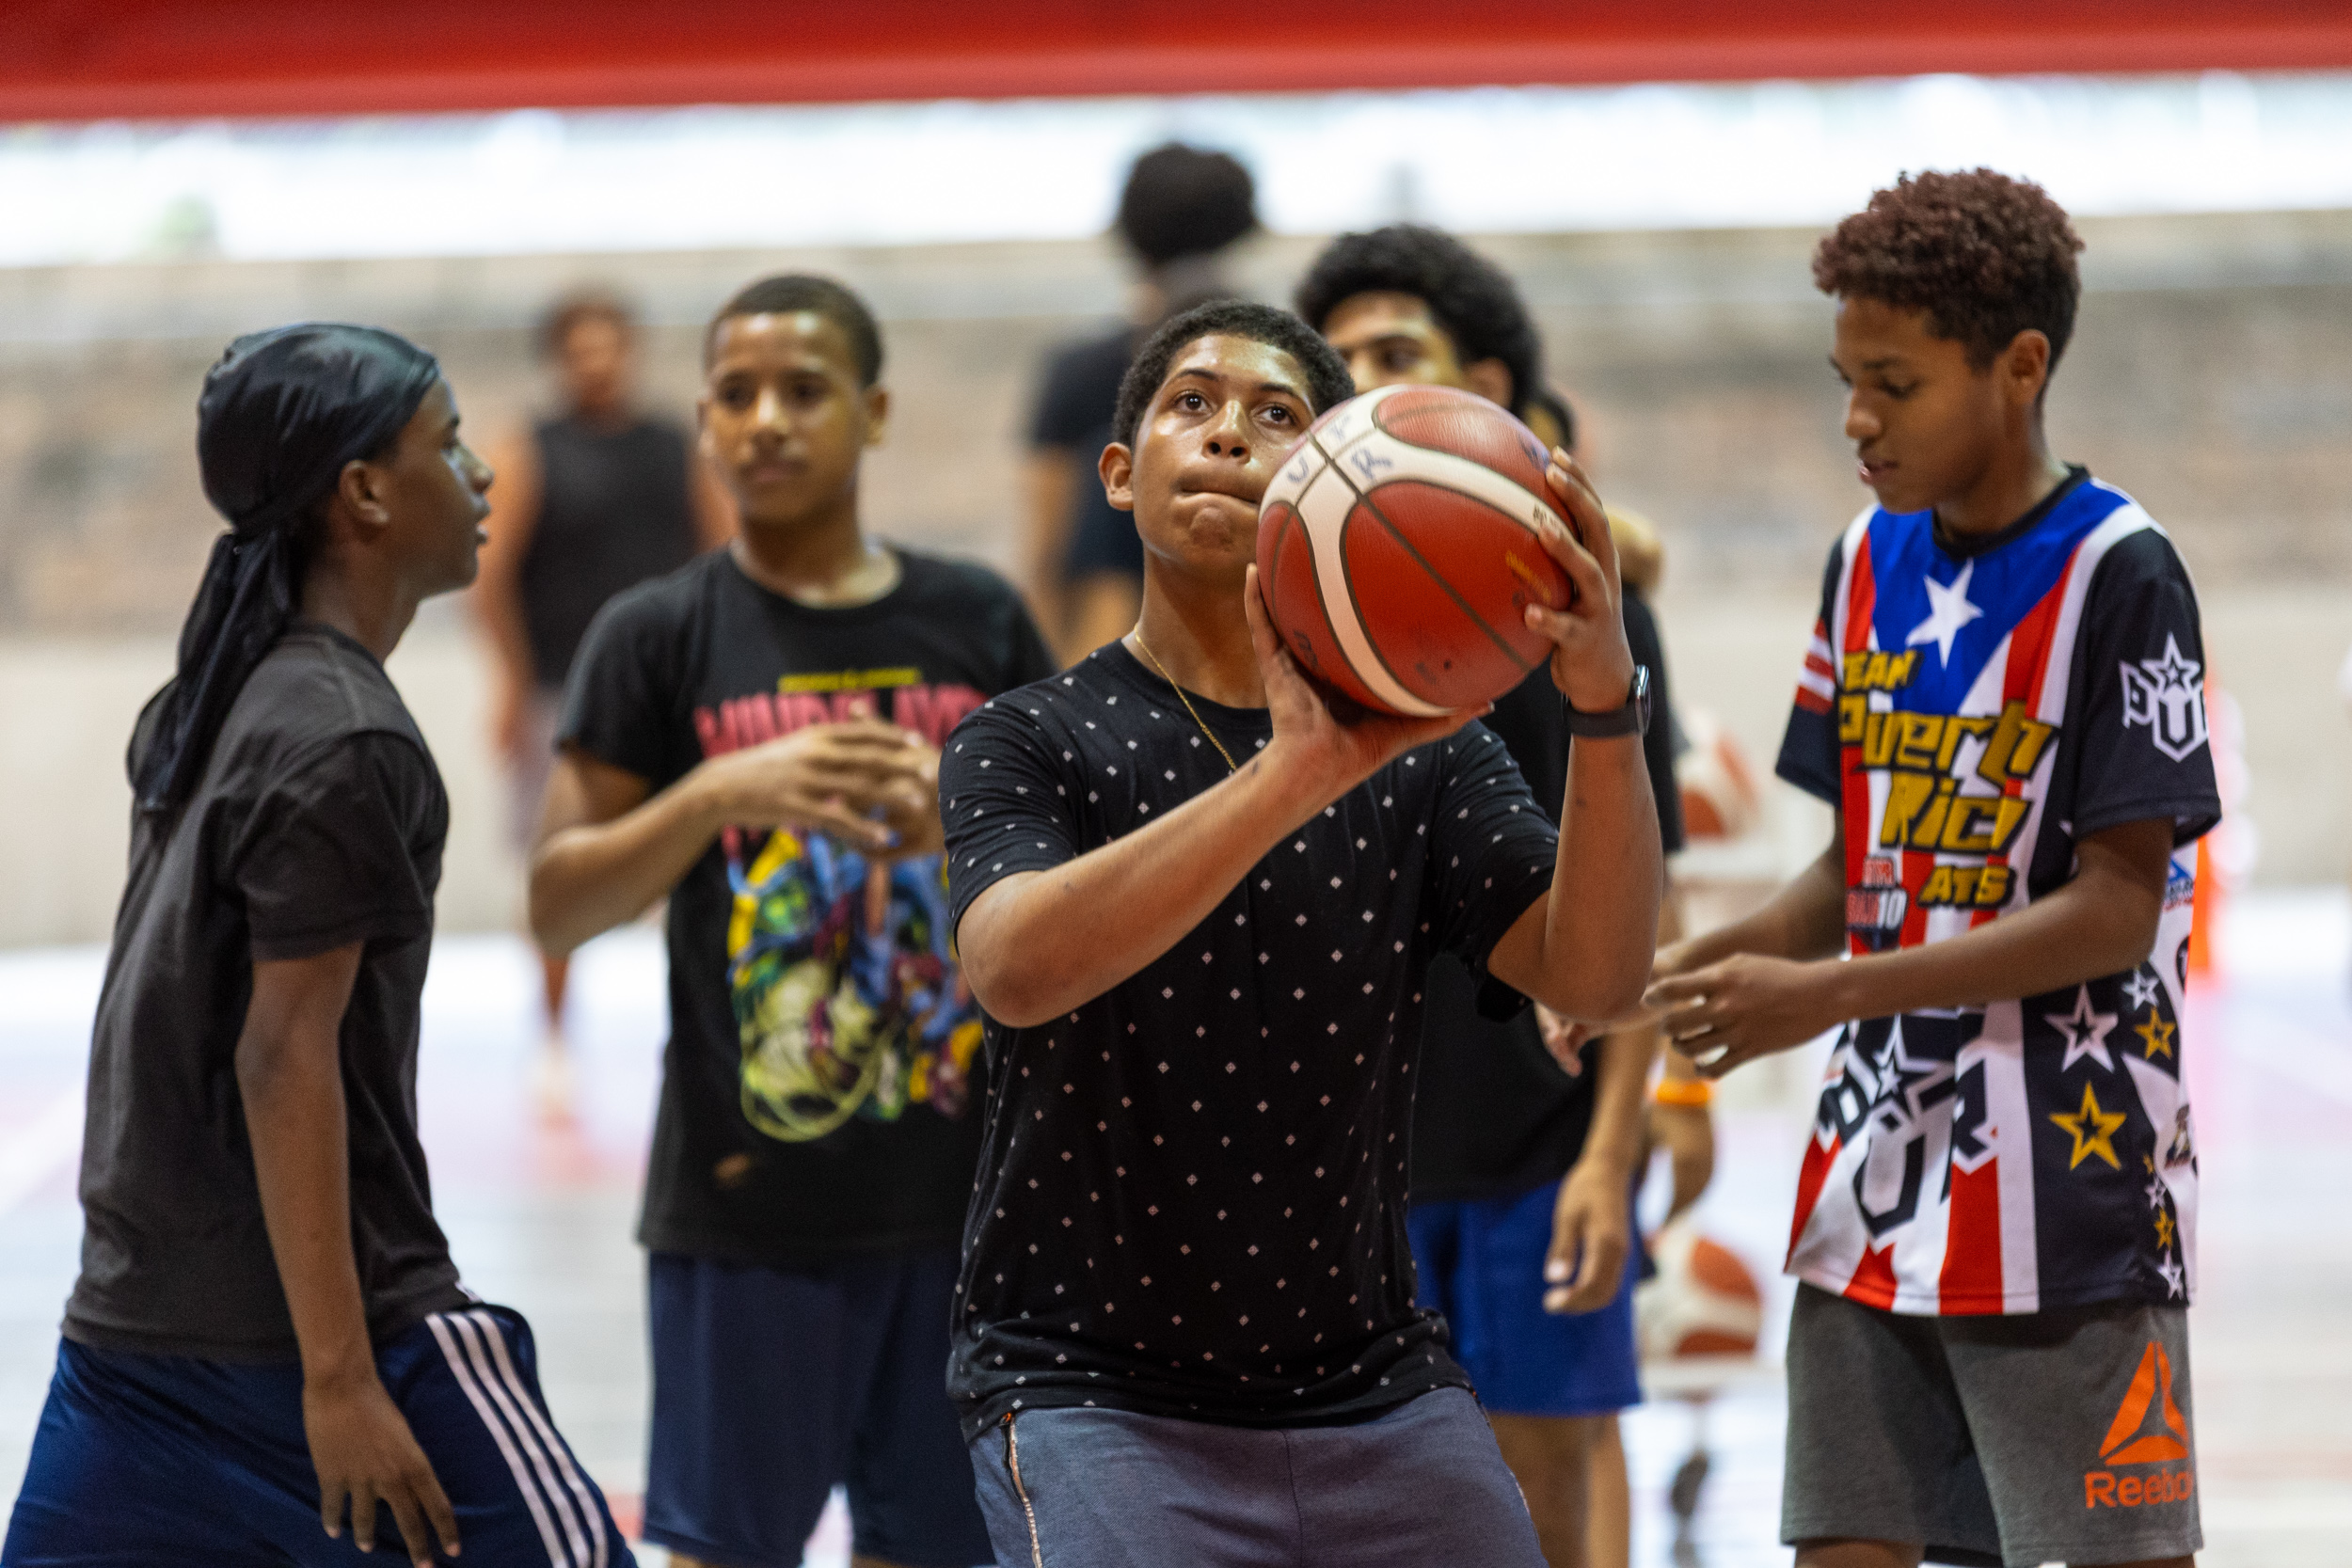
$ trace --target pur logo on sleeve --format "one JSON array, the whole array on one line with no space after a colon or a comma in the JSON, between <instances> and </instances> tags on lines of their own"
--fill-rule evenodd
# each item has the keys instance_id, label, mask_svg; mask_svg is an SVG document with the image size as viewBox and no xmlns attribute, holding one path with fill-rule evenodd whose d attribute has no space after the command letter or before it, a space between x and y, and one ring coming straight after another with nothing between
<instances>
[{"instance_id":1,"label":"pur logo on sleeve","mask_svg":"<svg viewBox=\"0 0 2352 1568\"><path fill-rule=\"evenodd\" d=\"M2140 724L2148 725L2154 749L2176 763L2182 761L2207 743L2208 732L2201 664L2182 656L2175 638L2169 634L2162 657L2142 659L2137 669L2129 661L2119 666L2124 691L2122 721L2126 730Z\"/></svg>"},{"instance_id":2,"label":"pur logo on sleeve","mask_svg":"<svg viewBox=\"0 0 2352 1568\"><path fill-rule=\"evenodd\" d=\"M2187 1425L2174 1402L2169 1356L2159 1343L2151 1339L2101 1446L2101 1462L2107 1466L2163 1465L2153 1474L2118 1474L2111 1467L2090 1470L2084 1476L2086 1508L2129 1508L2185 1500L2194 1495L2195 1478L2193 1466L2171 1467L2174 1462L2190 1459Z\"/></svg>"}]
</instances>

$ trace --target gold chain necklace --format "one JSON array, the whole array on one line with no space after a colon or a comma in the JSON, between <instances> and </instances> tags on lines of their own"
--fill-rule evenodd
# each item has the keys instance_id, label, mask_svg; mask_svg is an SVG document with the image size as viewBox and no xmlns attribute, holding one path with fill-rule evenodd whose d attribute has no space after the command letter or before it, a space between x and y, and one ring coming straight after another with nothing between
<instances>
[{"instance_id":1,"label":"gold chain necklace","mask_svg":"<svg viewBox=\"0 0 2352 1568\"><path fill-rule=\"evenodd\" d=\"M1175 682L1143 639L1138 626L1131 633L1138 648L1159 674L1174 690L1193 721L1227 764L1230 774L1237 773L1238 768L1230 752L1200 718L1183 688Z\"/></svg>"}]
</instances>

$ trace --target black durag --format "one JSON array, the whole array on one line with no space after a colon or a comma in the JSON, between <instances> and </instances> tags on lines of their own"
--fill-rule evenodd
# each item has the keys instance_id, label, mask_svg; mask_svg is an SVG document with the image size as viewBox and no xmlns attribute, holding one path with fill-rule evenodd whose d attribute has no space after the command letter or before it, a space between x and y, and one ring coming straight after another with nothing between
<instances>
[{"instance_id":1,"label":"black durag","mask_svg":"<svg viewBox=\"0 0 2352 1568\"><path fill-rule=\"evenodd\" d=\"M336 486L347 463L378 456L405 426L440 373L434 356L396 334L371 327L310 322L251 334L234 341L208 373L199 401L198 448L204 492L230 527L215 543L180 638L176 678L166 688L147 743L131 757L131 781L141 811L171 810L185 798L238 691L294 618L300 601L302 562L296 538L303 521Z\"/></svg>"}]
</instances>

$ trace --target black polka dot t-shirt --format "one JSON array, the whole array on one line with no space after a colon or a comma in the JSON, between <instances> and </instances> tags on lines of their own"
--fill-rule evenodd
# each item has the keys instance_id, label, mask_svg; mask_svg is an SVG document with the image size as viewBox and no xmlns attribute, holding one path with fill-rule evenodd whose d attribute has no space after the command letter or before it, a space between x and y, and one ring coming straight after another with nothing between
<instances>
[{"instance_id":1,"label":"black polka dot t-shirt","mask_svg":"<svg viewBox=\"0 0 2352 1568\"><path fill-rule=\"evenodd\" d=\"M1550 885L1557 835L1500 741L1477 725L1398 759L1285 837L1197 927L1130 979L1051 1023L1019 1029L987 1023L987 1139L966 1229L948 1384L972 1435L1020 1408L1089 1404L1234 1424L1302 1424L1363 1416L1466 1378L1445 1351L1442 1323L1416 1307L1405 1216L1412 1086L1427 962L1443 950L1482 967L1496 940ZM950 738L941 773L954 917L1002 877L1053 868L1150 823L1229 777L1227 764L1167 685L1114 643L1062 674L998 697L972 714ZM1201 721L1243 763L1271 738L1268 714L1193 701ZM1090 941L1083 920L1059 940Z\"/></svg>"}]
</instances>

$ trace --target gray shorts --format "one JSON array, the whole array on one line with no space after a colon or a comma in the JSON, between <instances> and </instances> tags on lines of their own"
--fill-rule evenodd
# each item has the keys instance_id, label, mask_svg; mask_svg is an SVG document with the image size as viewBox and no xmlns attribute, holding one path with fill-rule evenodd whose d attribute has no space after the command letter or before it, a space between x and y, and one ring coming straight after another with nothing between
<instances>
[{"instance_id":1,"label":"gray shorts","mask_svg":"<svg viewBox=\"0 0 2352 1568\"><path fill-rule=\"evenodd\" d=\"M1528 1509L1473 1397L1459 1388L1426 1393L1372 1420L1344 1425L1256 1430L1085 1407L1025 1410L984 1432L970 1447L978 1500L1002 1568L1422 1568L1440 1562L1467 1568L1545 1568Z\"/></svg>"},{"instance_id":2,"label":"gray shorts","mask_svg":"<svg viewBox=\"0 0 2352 1568\"><path fill-rule=\"evenodd\" d=\"M2188 1555L2201 1548L2185 1309L2122 1303L2018 1316L1920 1317L1883 1312L1801 1284L1787 1352L1789 1408L1782 1526L1783 1543L1841 1538L1926 1544L1929 1562L2023 1568L2061 1560L2072 1568Z\"/></svg>"}]
</instances>

